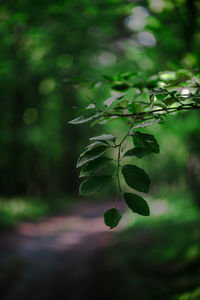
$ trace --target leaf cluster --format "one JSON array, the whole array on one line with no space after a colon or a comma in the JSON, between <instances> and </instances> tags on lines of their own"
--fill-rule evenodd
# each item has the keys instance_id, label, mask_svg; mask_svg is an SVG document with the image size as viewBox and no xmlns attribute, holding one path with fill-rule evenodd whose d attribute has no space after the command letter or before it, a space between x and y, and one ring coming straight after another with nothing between
<instances>
[{"instance_id":1,"label":"leaf cluster","mask_svg":"<svg viewBox=\"0 0 200 300\"><path fill-rule=\"evenodd\" d=\"M125 138L132 137L135 147L127 151L122 157L120 151L123 141L117 145L116 140L116 136L109 134L103 134L89 139L91 143L86 148L84 152L80 156L77 162L77 168L81 168L79 177L84 179L80 185L79 192L80 190L80 195L91 195L100 192L108 186L117 177L118 181L122 175L128 187L131 188L137 192L148 193L150 189L150 179L144 170L135 165L129 165L125 164L122 168L119 164L120 161L127 156L134 156L141 158L145 155L152 153L159 153L159 146L154 136L136 131L130 130L130 134ZM124 193L123 197L128 207L134 212L147 217L150 213L149 207L146 201L140 196L134 193ZM121 219L121 212L116 208L111 208L104 213L104 223L111 228L116 227ZM102 173L110 164L114 162L112 158L105 156L105 152L112 148L118 148L118 159L115 163L117 162L117 175L113 174L113 175ZM121 174L119 174L119 168L121 168Z\"/></svg>"},{"instance_id":2,"label":"leaf cluster","mask_svg":"<svg viewBox=\"0 0 200 300\"><path fill-rule=\"evenodd\" d=\"M123 177L126 184L134 192L123 192L123 197L128 207L135 213L145 216L150 215L150 210L146 200L139 193L148 193L150 190L150 178L143 169L134 164L122 164L127 157L135 157L141 159L145 156L152 154L157 154L161 151L159 145L154 135L140 131L144 128L162 122L168 114L178 112L182 110L191 110L200 108L200 74L184 70L180 70L176 72L162 72L149 78L145 81L136 72L119 73L114 76L104 76L100 84L107 83L110 85L110 97L99 104L92 100L92 103L86 109L87 113L71 121L70 124L80 124L92 121L92 125L97 124L103 124L116 118L122 118L130 125L127 132L121 141L117 142L117 137L110 134L102 134L98 136L90 138L90 143L79 157L77 164L77 168L81 168L80 175L84 180L80 185L80 195L89 195L100 192L116 179L118 184L120 193L122 192L121 185L121 177ZM121 219L121 212L115 207L106 211L104 215L104 223L111 228L116 227ZM123 153L122 147L126 139L132 139L133 144L132 148ZM116 163L116 173L110 175L104 171L109 165ZM105 154L108 149L117 149L117 156L115 160Z\"/></svg>"}]
</instances>

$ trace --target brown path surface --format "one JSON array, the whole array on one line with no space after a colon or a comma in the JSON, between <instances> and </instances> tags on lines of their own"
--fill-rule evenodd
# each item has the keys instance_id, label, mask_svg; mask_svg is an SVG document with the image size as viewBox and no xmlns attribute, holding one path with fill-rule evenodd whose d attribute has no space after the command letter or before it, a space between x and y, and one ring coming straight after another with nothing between
<instances>
[{"instance_id":1,"label":"brown path surface","mask_svg":"<svg viewBox=\"0 0 200 300\"><path fill-rule=\"evenodd\" d=\"M11 233L1 234L0 245L0 291L2 300L45 299L86 299L88 293L89 285L88 281L92 264L92 259L97 249L105 248L114 244L115 234L116 231L111 231L103 224L103 214L105 210L113 206L113 203L94 203L76 204L73 209L65 214L44 219L38 222L30 223L19 223L15 230Z\"/></svg>"}]
</instances>

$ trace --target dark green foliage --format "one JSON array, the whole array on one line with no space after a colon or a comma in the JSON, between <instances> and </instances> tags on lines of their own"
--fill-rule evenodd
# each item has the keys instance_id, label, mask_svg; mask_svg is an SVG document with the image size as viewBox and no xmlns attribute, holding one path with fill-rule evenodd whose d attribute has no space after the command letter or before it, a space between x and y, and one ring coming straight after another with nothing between
<instances>
[{"instance_id":1,"label":"dark green foliage","mask_svg":"<svg viewBox=\"0 0 200 300\"><path fill-rule=\"evenodd\" d=\"M107 161L102 157L107 148L112 149L117 149L116 159L112 158L117 166L117 172L116 177L120 192L122 191L120 179L122 173L126 183L129 187L139 192L148 193L150 189L150 179L144 170L135 165L123 165L123 158L132 156L140 159L150 154L154 153L158 154L160 150L159 144L153 134L145 133L136 130L162 122L168 114L184 110L191 110L200 108L198 100L199 95L196 89L191 94L186 88L186 94L180 92L180 86L187 83L181 80L186 77L180 78L176 72L170 72L166 71L158 74L153 89L149 87L149 81L145 82L140 77L136 78L138 74L124 76L120 73L113 78L106 78L110 86L110 90L118 88L122 90L127 89L126 93L113 94L111 91L111 96L103 101L105 111L98 108L92 104L94 116L100 109L101 113L94 122L100 124L116 118L121 118L129 122L129 127L127 132L118 144L115 137L111 134L103 134L89 139L94 143L88 145L83 153L78 160L77 167L83 167L79 177L85 177L97 174L107 165ZM126 203L132 211L145 216L149 216L150 212L148 205L143 198L135 194L125 193L124 196ZM89 194L99 191L104 187L102 183L106 177L102 177L103 181L96 185L97 181L102 176L96 176L86 180L80 185L80 194ZM133 139L134 147L123 154L124 148L123 144L128 137ZM159 87L159 80L163 80L168 86L165 88ZM138 96L131 88L136 87L142 92ZM189 77L195 82L196 79L191 72ZM144 87L149 88L149 93L143 91ZM131 78L135 79L127 84L127 81Z\"/></svg>"},{"instance_id":2,"label":"dark green foliage","mask_svg":"<svg viewBox=\"0 0 200 300\"><path fill-rule=\"evenodd\" d=\"M96 159L88 162L81 170L79 177L89 177L91 175L96 174L106 167L109 163L111 160L110 158L106 157L100 157Z\"/></svg>"},{"instance_id":3,"label":"dark green foliage","mask_svg":"<svg viewBox=\"0 0 200 300\"><path fill-rule=\"evenodd\" d=\"M150 134L147 134L139 132L134 132L133 135L133 141L136 147L139 147L144 149L147 153L147 154L154 153L158 153L160 152L159 145L156 140L154 136Z\"/></svg>"},{"instance_id":4,"label":"dark green foliage","mask_svg":"<svg viewBox=\"0 0 200 300\"><path fill-rule=\"evenodd\" d=\"M140 147L135 147L131 149L126 152L124 156L135 156L139 158L143 158L142 157L147 155L151 153L148 150L148 149Z\"/></svg>"},{"instance_id":5,"label":"dark green foliage","mask_svg":"<svg viewBox=\"0 0 200 300\"><path fill-rule=\"evenodd\" d=\"M87 150L82 154L81 155L77 162L77 168L81 167L82 166L90 161L94 160L99 157L103 155L106 150L108 146L104 145L100 145L100 146L92 148L92 149Z\"/></svg>"},{"instance_id":6,"label":"dark green foliage","mask_svg":"<svg viewBox=\"0 0 200 300\"><path fill-rule=\"evenodd\" d=\"M117 83L112 86L112 87L114 90L121 91L127 90L130 86L125 83Z\"/></svg>"},{"instance_id":7,"label":"dark green foliage","mask_svg":"<svg viewBox=\"0 0 200 300\"><path fill-rule=\"evenodd\" d=\"M122 173L124 177L126 184L130 187L140 192L148 193L150 189L150 180L148 176L143 169L140 168L134 165L124 165L122 169Z\"/></svg>"},{"instance_id":8,"label":"dark green foliage","mask_svg":"<svg viewBox=\"0 0 200 300\"><path fill-rule=\"evenodd\" d=\"M111 229L117 226L121 218L121 215L118 209L114 208L112 208L108 210L104 213L104 221L106 225L110 227L110 229Z\"/></svg>"},{"instance_id":9,"label":"dark green foliage","mask_svg":"<svg viewBox=\"0 0 200 300\"><path fill-rule=\"evenodd\" d=\"M150 214L150 210L148 205L146 201L141 197L135 194L129 193L125 193L124 196L124 198L128 207L134 212L144 216L149 216Z\"/></svg>"},{"instance_id":10,"label":"dark green foliage","mask_svg":"<svg viewBox=\"0 0 200 300\"><path fill-rule=\"evenodd\" d=\"M120 180L120 169L127 185L131 188L139 192L148 193L150 189L150 179L144 170L135 165L123 165L123 158L132 156L140 159L150 154L154 153L158 154L160 150L159 144L153 134L145 133L136 130L162 122L168 114L184 110L188 110L199 109L199 96L195 77L189 72L190 81L187 82L185 76L181 77L175 72L167 72L160 72L156 77L153 88L149 86L150 79L145 81L135 74L134 75L128 74L124 77L120 72L113 78L106 78L110 86L111 96L103 101L105 111L93 105L93 112L94 116L99 110L102 113L96 118L95 122L100 124L113 119L120 118L129 122L129 127L127 132L119 143L116 142L116 137L111 134L103 134L89 139L94 142L87 146L85 151L78 160L77 167L84 166L79 177L84 177L99 173L107 163L102 157L107 147L117 149L116 159L113 159L113 163L116 162L117 168L117 172L116 176L120 193L122 190ZM143 198L134 194L126 193L124 195L126 203L132 211L148 217L150 213L148 205ZM95 186L97 179L92 177L81 184L80 189L80 194L87 194L94 193L102 188L101 181L99 186ZM128 137L133 139L134 147L123 154L124 148L123 144ZM185 89L186 93L180 92L183 85L191 85L191 79L196 86L192 93ZM127 90L127 93L113 94L112 89ZM166 88L159 87L160 79L164 81ZM139 97L133 88L139 89ZM149 94L145 91L149 88ZM131 81L127 82L131 77Z\"/></svg>"},{"instance_id":11,"label":"dark green foliage","mask_svg":"<svg viewBox=\"0 0 200 300\"><path fill-rule=\"evenodd\" d=\"M100 176L94 176L89 178L81 183L80 188L80 195L89 195L100 192L102 190L109 184L112 179L112 176L106 175L102 175Z\"/></svg>"}]
</instances>

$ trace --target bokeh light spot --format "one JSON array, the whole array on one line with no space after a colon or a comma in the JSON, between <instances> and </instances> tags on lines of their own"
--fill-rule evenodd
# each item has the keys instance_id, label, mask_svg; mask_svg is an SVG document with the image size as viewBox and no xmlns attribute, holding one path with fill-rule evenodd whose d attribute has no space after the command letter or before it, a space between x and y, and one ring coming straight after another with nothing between
<instances>
[{"instance_id":1,"label":"bokeh light spot","mask_svg":"<svg viewBox=\"0 0 200 300\"><path fill-rule=\"evenodd\" d=\"M34 61L38 61L42 59L43 59L44 55L45 57L46 52L47 52L45 48L36 48L36 50L35 48L31 54L31 59Z\"/></svg>"},{"instance_id":2,"label":"bokeh light spot","mask_svg":"<svg viewBox=\"0 0 200 300\"><path fill-rule=\"evenodd\" d=\"M105 66L109 66L113 65L116 61L116 56L112 53L106 52L102 52L98 57L98 61L100 65Z\"/></svg>"},{"instance_id":3,"label":"bokeh light spot","mask_svg":"<svg viewBox=\"0 0 200 300\"><path fill-rule=\"evenodd\" d=\"M137 6L139 7L135 7L132 11L132 15L128 16L125 20L125 23L128 28L134 31L140 30L143 29L146 24L147 23L146 18L149 14L148 10L145 8L141 6Z\"/></svg>"},{"instance_id":4,"label":"bokeh light spot","mask_svg":"<svg viewBox=\"0 0 200 300\"><path fill-rule=\"evenodd\" d=\"M90 62L92 67L99 69L97 68L101 67L105 67L112 66L116 61L116 57L113 53L107 52L101 52L98 56L96 55L91 58Z\"/></svg>"},{"instance_id":5,"label":"bokeh light spot","mask_svg":"<svg viewBox=\"0 0 200 300\"><path fill-rule=\"evenodd\" d=\"M57 60L57 66L61 68L69 68L73 63L73 56L67 54L63 54L62 56L61 54Z\"/></svg>"},{"instance_id":6,"label":"bokeh light spot","mask_svg":"<svg viewBox=\"0 0 200 300\"><path fill-rule=\"evenodd\" d=\"M161 13L163 10L165 6L165 4L163 0L150 0L150 9L155 12L157 13Z\"/></svg>"},{"instance_id":7,"label":"bokeh light spot","mask_svg":"<svg viewBox=\"0 0 200 300\"><path fill-rule=\"evenodd\" d=\"M37 109L33 108L30 108L26 109L23 115L23 119L26 125L30 125L35 123L37 121L38 117L38 113Z\"/></svg>"},{"instance_id":8,"label":"bokeh light spot","mask_svg":"<svg viewBox=\"0 0 200 300\"><path fill-rule=\"evenodd\" d=\"M54 89L56 85L55 81L53 79L49 78L44 80L43 79L40 83L39 88L40 93L45 94L51 93Z\"/></svg>"},{"instance_id":9,"label":"bokeh light spot","mask_svg":"<svg viewBox=\"0 0 200 300\"><path fill-rule=\"evenodd\" d=\"M142 45L151 47L155 46L156 42L156 40L153 34L149 32L145 31L138 33L137 37L139 41Z\"/></svg>"}]
</instances>

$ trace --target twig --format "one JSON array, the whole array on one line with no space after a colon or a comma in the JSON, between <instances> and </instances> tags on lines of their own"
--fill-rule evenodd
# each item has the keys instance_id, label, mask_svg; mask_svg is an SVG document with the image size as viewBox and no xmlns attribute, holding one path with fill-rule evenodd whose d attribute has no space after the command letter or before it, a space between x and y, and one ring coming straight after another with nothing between
<instances>
[{"instance_id":1,"label":"twig","mask_svg":"<svg viewBox=\"0 0 200 300\"><path fill-rule=\"evenodd\" d=\"M117 178L119 189L120 194L122 192L121 187L119 176L120 163L121 157L121 149L122 145L128 136L130 136L131 129L132 129L137 119L137 115L136 115L132 123L131 124L127 133L123 138L120 143L115 145L117 148L118 146L118 151L117 166Z\"/></svg>"},{"instance_id":2,"label":"twig","mask_svg":"<svg viewBox=\"0 0 200 300\"><path fill-rule=\"evenodd\" d=\"M134 117L136 116L141 117L149 115L156 113L160 113L165 112L165 114L167 113L171 113L183 110L196 110L200 109L200 105L187 104L185 105L181 105L177 107L171 107L163 109L159 109L143 112L134 113L122 114L113 113L103 112L107 115L115 117Z\"/></svg>"}]
</instances>

